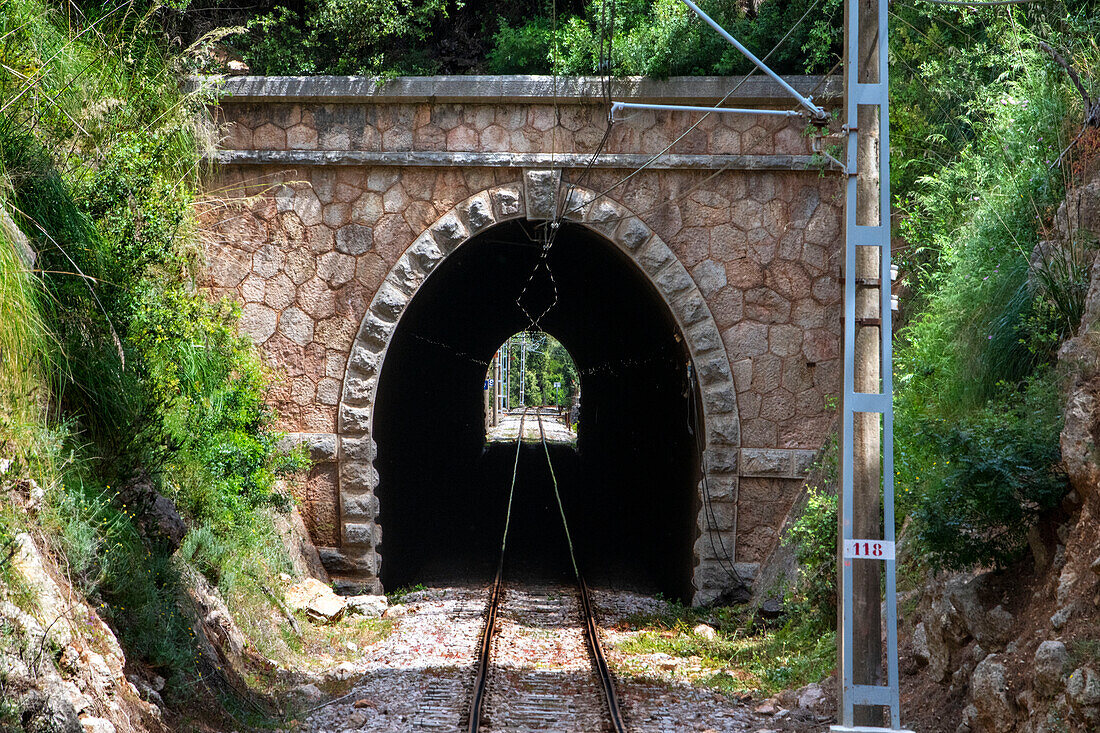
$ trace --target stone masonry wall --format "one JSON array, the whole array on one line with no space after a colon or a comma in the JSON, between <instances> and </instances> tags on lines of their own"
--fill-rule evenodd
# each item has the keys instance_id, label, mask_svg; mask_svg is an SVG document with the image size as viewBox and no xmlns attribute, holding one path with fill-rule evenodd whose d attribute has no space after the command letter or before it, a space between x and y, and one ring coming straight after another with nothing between
<instances>
[{"instance_id":1,"label":"stone masonry wall","mask_svg":"<svg viewBox=\"0 0 1100 733\"><path fill-rule=\"evenodd\" d=\"M300 492L307 526L337 575L377 571L377 557L365 565L348 558L340 491L338 417L351 354L369 310L411 246L445 219L472 196L506 185L521 191L532 170L561 167L561 181L576 181L604 132L607 110L585 98L553 104L473 98L466 103L361 99L260 99L255 93L238 102L226 97L216 113L222 140L214 189L229 199L200 213L208 236L209 291L242 302L242 330L251 334L280 378L271 398L280 415L280 427L308 444L317 464ZM625 212L671 252L691 294L699 293L719 338L692 349L723 356L719 368L735 389L734 429L713 471L720 484L715 513L731 543L735 515L737 560L753 564L767 557L813 453L820 447L832 422L825 397L839 393L841 366L839 263L842 201L839 177L816 170L801 118L711 115L672 148L672 154L613 190L603 201ZM701 115L642 111L614 123L601 163L585 175L584 189L603 192L684 133ZM722 582L707 542L697 542L697 600L705 600ZM371 495L368 516L373 519L378 503ZM599 218L593 206L578 215ZM634 257L645 270L644 254Z\"/></svg>"}]
</instances>

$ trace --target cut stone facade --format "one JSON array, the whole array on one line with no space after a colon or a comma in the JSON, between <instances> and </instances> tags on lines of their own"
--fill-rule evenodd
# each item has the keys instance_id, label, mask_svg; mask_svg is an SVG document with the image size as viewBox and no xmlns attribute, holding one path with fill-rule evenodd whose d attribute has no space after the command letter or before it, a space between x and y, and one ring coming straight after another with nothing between
<instances>
[{"instance_id":1,"label":"cut stone facade","mask_svg":"<svg viewBox=\"0 0 1100 733\"><path fill-rule=\"evenodd\" d=\"M508 219L547 219L560 209L628 255L665 300L688 346L702 385L706 443L704 460L719 533L747 576L770 553L804 474L832 424L826 397L839 394L841 367L840 257L842 200L840 178L817 169L801 118L713 114L701 121L698 113L640 111L614 123L602 156L584 173L607 124L597 82L576 80L554 101L538 94L541 78L501 78L472 86L471 77L405 79L380 87L359 79L233 79L216 113L220 138L216 190L230 202L201 212L209 243L209 289L242 302L242 330L253 337L280 378L272 396L282 428L309 445L316 464L301 490L304 517L329 571L339 583L378 588L380 542L371 416L375 388L389 341L404 308L440 261L477 233ZM634 99L712 104L738 80L634 81ZM709 601L727 582L701 511L694 572L697 602ZM789 106L776 88L757 82L731 105ZM682 136L669 153L616 187L616 183ZM827 104L833 85L806 78L798 82L804 91L824 85Z\"/></svg>"}]
</instances>

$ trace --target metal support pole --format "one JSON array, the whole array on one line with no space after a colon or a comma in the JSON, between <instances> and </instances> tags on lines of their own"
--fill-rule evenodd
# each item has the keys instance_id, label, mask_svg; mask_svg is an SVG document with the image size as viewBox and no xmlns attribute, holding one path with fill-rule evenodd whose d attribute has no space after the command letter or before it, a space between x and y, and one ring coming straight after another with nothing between
<instances>
[{"instance_id":1,"label":"metal support pole","mask_svg":"<svg viewBox=\"0 0 1100 733\"><path fill-rule=\"evenodd\" d=\"M838 547L838 591L839 723L833 732L901 730L898 676L893 496L892 385L890 262L889 107L888 103L887 0L845 0L845 93L847 148L844 283L844 368L842 392L841 480ZM886 625L886 671L882 669L882 623ZM881 611L880 581L885 573L885 619ZM883 708L890 710L888 724L883 718Z\"/></svg>"},{"instance_id":2,"label":"metal support pole","mask_svg":"<svg viewBox=\"0 0 1100 733\"><path fill-rule=\"evenodd\" d=\"M693 112L747 114L788 117L799 117L805 113L795 110L778 110L720 107L711 107L687 105L671 105L625 102L614 102L611 109L613 120L616 112L626 109L643 109L667 111L684 111Z\"/></svg>"},{"instance_id":3,"label":"metal support pole","mask_svg":"<svg viewBox=\"0 0 1100 733\"><path fill-rule=\"evenodd\" d=\"M519 398L521 407L526 407L525 388L527 345L526 341L527 333L525 330L521 335L520 352L520 389Z\"/></svg>"}]
</instances>

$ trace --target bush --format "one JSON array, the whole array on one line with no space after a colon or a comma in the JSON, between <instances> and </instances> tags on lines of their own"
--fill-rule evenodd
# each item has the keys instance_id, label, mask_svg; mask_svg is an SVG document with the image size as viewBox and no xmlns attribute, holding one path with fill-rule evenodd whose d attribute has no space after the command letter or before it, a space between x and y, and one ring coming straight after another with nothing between
<instances>
[{"instance_id":1,"label":"bush","mask_svg":"<svg viewBox=\"0 0 1100 733\"><path fill-rule=\"evenodd\" d=\"M794 613L814 629L835 630L838 586L836 564L838 520L837 488L839 480L838 447L837 438L833 435L815 466L807 485L807 501L802 511L783 540L784 545L794 549L799 572L793 594L799 607Z\"/></svg>"},{"instance_id":2,"label":"bush","mask_svg":"<svg viewBox=\"0 0 1100 733\"><path fill-rule=\"evenodd\" d=\"M1005 566L1016 559L1026 546L1026 533L1042 514L1057 505L1069 487L1057 467L1060 457L1058 438L1061 428L1060 403L1052 368L1029 380L1021 392L990 401L984 408L957 420L929 423L922 432L940 459L935 466L929 466L930 486L916 506L917 537L933 567L957 569L979 566Z\"/></svg>"}]
</instances>

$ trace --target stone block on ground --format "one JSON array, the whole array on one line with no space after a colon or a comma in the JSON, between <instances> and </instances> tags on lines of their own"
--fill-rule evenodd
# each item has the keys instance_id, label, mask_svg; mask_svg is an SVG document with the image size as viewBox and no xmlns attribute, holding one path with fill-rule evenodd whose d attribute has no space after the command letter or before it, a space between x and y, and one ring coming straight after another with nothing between
<instances>
[{"instance_id":1,"label":"stone block on ground","mask_svg":"<svg viewBox=\"0 0 1100 733\"><path fill-rule=\"evenodd\" d=\"M386 611L390 607L387 598L383 595L358 595L345 598L348 615L359 615L371 618L380 618Z\"/></svg>"},{"instance_id":2,"label":"stone block on ground","mask_svg":"<svg viewBox=\"0 0 1100 733\"><path fill-rule=\"evenodd\" d=\"M314 578L307 578L290 586L285 592L285 602L292 611L303 611L312 622L324 624L334 623L342 618L346 609L345 599L335 594L333 590L326 584Z\"/></svg>"}]
</instances>

